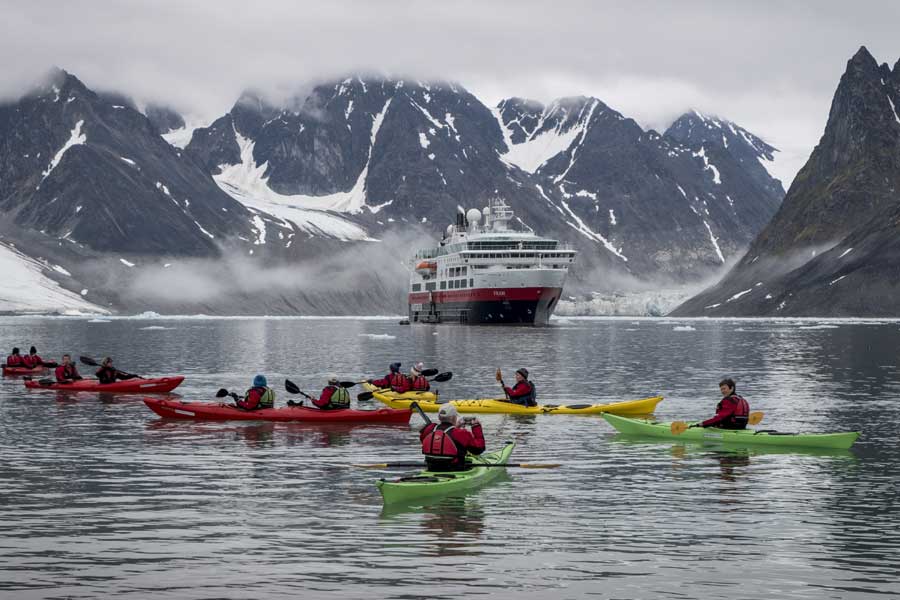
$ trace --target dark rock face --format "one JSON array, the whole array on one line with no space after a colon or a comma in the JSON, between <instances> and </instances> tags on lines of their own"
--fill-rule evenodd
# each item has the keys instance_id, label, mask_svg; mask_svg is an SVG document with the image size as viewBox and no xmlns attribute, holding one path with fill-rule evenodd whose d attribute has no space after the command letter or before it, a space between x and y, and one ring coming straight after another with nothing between
<instances>
[{"instance_id":1,"label":"dark rock face","mask_svg":"<svg viewBox=\"0 0 900 600\"><path fill-rule=\"evenodd\" d=\"M16 102L0 106L0 213L18 226L100 251L133 254L174 254L200 256L218 254L217 241L250 233L248 210L221 191L208 176L162 140L156 127L147 118L126 104L114 104L90 91L76 78L60 70L52 74L49 83Z\"/></svg>"},{"instance_id":2,"label":"dark rock face","mask_svg":"<svg viewBox=\"0 0 900 600\"><path fill-rule=\"evenodd\" d=\"M900 63L892 70L885 64L879 66L864 46L851 58L837 88L823 137L794 181L780 210L754 241L746 255L720 283L677 308L676 315L895 316L900 312L900 297L897 292L900 252L896 244L900 213L900 89Z\"/></svg>"}]
</instances>

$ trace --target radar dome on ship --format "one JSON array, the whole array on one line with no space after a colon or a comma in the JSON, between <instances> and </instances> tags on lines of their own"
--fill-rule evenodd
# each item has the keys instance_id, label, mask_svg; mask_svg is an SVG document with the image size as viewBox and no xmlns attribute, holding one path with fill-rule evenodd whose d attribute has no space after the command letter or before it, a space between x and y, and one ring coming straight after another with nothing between
<instances>
[{"instance_id":1,"label":"radar dome on ship","mask_svg":"<svg viewBox=\"0 0 900 600\"><path fill-rule=\"evenodd\" d=\"M466 213L466 218L469 223L473 225L478 224L482 216L480 211L476 208L471 208Z\"/></svg>"},{"instance_id":2,"label":"radar dome on ship","mask_svg":"<svg viewBox=\"0 0 900 600\"><path fill-rule=\"evenodd\" d=\"M454 224L453 226L452 224L447 226L446 231L447 236L451 236L454 233L455 229Z\"/></svg>"}]
</instances>

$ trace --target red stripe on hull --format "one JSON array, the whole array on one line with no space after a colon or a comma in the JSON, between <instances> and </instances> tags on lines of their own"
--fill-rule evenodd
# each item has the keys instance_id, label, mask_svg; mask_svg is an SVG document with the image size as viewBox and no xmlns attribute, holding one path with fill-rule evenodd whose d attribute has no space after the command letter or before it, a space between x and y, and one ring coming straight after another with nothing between
<instances>
[{"instance_id":1,"label":"red stripe on hull","mask_svg":"<svg viewBox=\"0 0 900 600\"><path fill-rule=\"evenodd\" d=\"M450 290L446 290L430 292L415 292L408 295L408 304L427 304L433 302L439 304L447 303L472 302L536 301L551 295L557 296L562 292L561 288L549 287L523 287L521 288L485 288Z\"/></svg>"}]
</instances>

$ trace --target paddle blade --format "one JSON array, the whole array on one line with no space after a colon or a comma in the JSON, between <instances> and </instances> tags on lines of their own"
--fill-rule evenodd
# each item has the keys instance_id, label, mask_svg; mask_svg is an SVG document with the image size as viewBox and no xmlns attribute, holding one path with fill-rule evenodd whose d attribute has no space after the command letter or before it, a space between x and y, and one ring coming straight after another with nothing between
<instances>
[{"instance_id":1,"label":"paddle blade","mask_svg":"<svg viewBox=\"0 0 900 600\"><path fill-rule=\"evenodd\" d=\"M341 381L340 383L339 381L339 386L343 388L348 388L353 387L358 384L356 383L358 382L346 381Z\"/></svg>"},{"instance_id":2,"label":"paddle blade","mask_svg":"<svg viewBox=\"0 0 900 600\"><path fill-rule=\"evenodd\" d=\"M441 373L434 377L433 381L438 382L445 382L451 380L453 376L453 372L444 372L446 373Z\"/></svg>"},{"instance_id":3,"label":"paddle blade","mask_svg":"<svg viewBox=\"0 0 900 600\"><path fill-rule=\"evenodd\" d=\"M434 368L430 369L424 369L420 374L426 377L431 377L438 374L438 369Z\"/></svg>"},{"instance_id":4,"label":"paddle blade","mask_svg":"<svg viewBox=\"0 0 900 600\"><path fill-rule=\"evenodd\" d=\"M670 430L673 435L679 435L685 432L689 428L688 424L682 421L676 421L671 424Z\"/></svg>"},{"instance_id":5,"label":"paddle blade","mask_svg":"<svg viewBox=\"0 0 900 600\"><path fill-rule=\"evenodd\" d=\"M292 394L296 394L300 393L299 387L290 380L286 379L284 384L286 391Z\"/></svg>"},{"instance_id":6,"label":"paddle blade","mask_svg":"<svg viewBox=\"0 0 900 600\"><path fill-rule=\"evenodd\" d=\"M495 373L495 377L496 381L501 382L502 382L502 373L500 368L497 368Z\"/></svg>"},{"instance_id":7,"label":"paddle blade","mask_svg":"<svg viewBox=\"0 0 900 600\"><path fill-rule=\"evenodd\" d=\"M754 411L749 414L748 423L751 425L756 425L760 423L763 419L765 413L761 411Z\"/></svg>"},{"instance_id":8,"label":"paddle blade","mask_svg":"<svg viewBox=\"0 0 900 600\"><path fill-rule=\"evenodd\" d=\"M100 366L100 364L96 361L90 357L82 356L80 356L79 359L83 364L91 366Z\"/></svg>"},{"instance_id":9,"label":"paddle blade","mask_svg":"<svg viewBox=\"0 0 900 600\"><path fill-rule=\"evenodd\" d=\"M52 384L56 383L56 381L52 379L41 379L38 381L39 385L46 386L52 385Z\"/></svg>"},{"instance_id":10,"label":"paddle blade","mask_svg":"<svg viewBox=\"0 0 900 600\"><path fill-rule=\"evenodd\" d=\"M56 362L43 362L43 366L51 369L54 368L58 367L60 365Z\"/></svg>"},{"instance_id":11,"label":"paddle blade","mask_svg":"<svg viewBox=\"0 0 900 600\"><path fill-rule=\"evenodd\" d=\"M228 396L229 394L228 390L224 388L220 388L215 395L216 398L222 398Z\"/></svg>"},{"instance_id":12,"label":"paddle blade","mask_svg":"<svg viewBox=\"0 0 900 600\"><path fill-rule=\"evenodd\" d=\"M368 392L363 392L357 395L357 400L360 401L369 401L373 399L375 393L371 392L367 391Z\"/></svg>"}]
</instances>

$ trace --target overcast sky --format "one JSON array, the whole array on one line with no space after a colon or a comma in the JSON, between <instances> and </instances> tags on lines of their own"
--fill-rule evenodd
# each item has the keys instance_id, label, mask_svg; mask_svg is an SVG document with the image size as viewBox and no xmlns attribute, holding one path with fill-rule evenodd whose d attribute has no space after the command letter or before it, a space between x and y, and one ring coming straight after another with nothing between
<instances>
[{"instance_id":1,"label":"overcast sky","mask_svg":"<svg viewBox=\"0 0 900 600\"><path fill-rule=\"evenodd\" d=\"M257 0L64 2L0 0L0 96L14 96L52 64L70 71L92 88L125 91L140 100L166 101L181 110L209 120L224 113L246 86L280 91L316 79L359 70L457 80L488 104L513 95L548 101L564 95L594 95L646 127L665 128L678 114L691 107L731 119L783 150L784 173L792 177L820 137L836 85L848 58L864 44L879 61L894 65L900 56L900 1L778 2L677 1L673 2L488 1L275 1Z\"/></svg>"}]
</instances>

